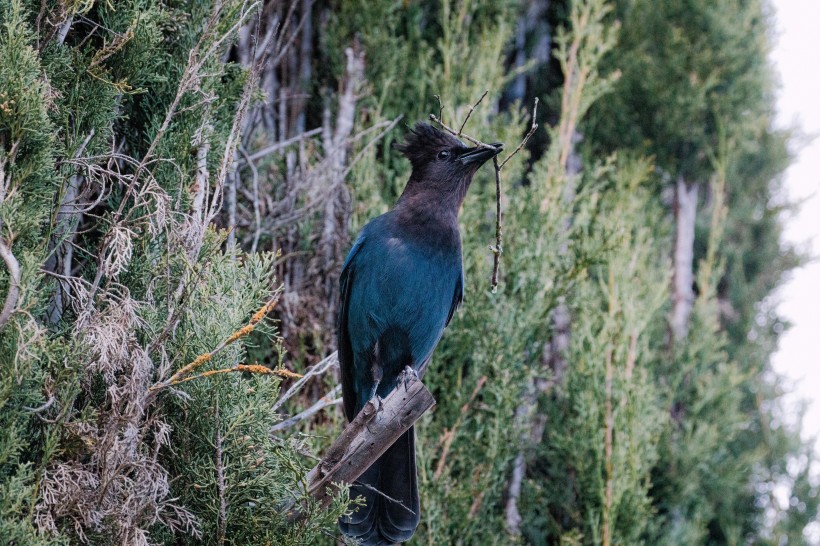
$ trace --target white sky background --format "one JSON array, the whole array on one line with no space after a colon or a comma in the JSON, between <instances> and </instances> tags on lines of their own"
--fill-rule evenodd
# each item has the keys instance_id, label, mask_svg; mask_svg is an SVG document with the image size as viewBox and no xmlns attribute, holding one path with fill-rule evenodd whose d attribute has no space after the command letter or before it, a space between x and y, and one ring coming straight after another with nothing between
<instances>
[{"instance_id":1,"label":"white sky background","mask_svg":"<svg viewBox=\"0 0 820 546\"><path fill-rule=\"evenodd\" d=\"M777 294L780 312L794 325L781 336L778 352L774 356L774 369L790 380L793 392L786 400L793 409L802 399L809 403L803 422L803 434L806 439L814 438L820 455L820 260L816 259L820 254L820 138L792 147L797 157L786 173L785 188L788 200L804 201L797 213L785 217L785 241L809 252L815 259L793 273ZM778 95L778 124L784 127L797 126L804 135L820 137L820 0L774 0L776 33L771 59L780 75L780 89Z\"/></svg>"}]
</instances>

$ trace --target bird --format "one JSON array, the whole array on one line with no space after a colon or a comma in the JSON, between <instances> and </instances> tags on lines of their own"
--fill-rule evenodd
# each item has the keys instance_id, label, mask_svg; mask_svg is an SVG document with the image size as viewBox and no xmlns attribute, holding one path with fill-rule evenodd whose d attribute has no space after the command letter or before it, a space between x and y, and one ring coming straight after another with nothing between
<instances>
[{"instance_id":1,"label":"bird","mask_svg":"<svg viewBox=\"0 0 820 546\"><path fill-rule=\"evenodd\" d=\"M422 377L435 348L464 297L464 276L458 214L478 167L502 151L502 143L469 147L453 135L420 121L407 133L403 143L393 144L411 163L412 171L406 186L392 209L367 223L355 241L343 265L340 277L340 300L337 325L337 339L345 417L351 422L367 402L375 397L384 398L395 388L407 367ZM412 426L350 486L350 498L363 497L365 504L338 521L342 533L366 546L400 543L412 537L420 521L420 506L416 467L414 430Z\"/></svg>"}]
</instances>

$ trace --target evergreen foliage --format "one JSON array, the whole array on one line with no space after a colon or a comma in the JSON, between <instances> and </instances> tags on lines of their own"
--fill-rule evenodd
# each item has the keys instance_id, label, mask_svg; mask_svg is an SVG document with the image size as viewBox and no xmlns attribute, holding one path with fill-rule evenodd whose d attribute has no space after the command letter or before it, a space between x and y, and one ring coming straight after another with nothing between
<instances>
[{"instance_id":1,"label":"evergreen foliage","mask_svg":"<svg viewBox=\"0 0 820 546\"><path fill-rule=\"evenodd\" d=\"M771 73L766 58L771 21L762 0L668 1L623 0L387 2L182 1L52 2L0 0L0 250L7 249L0 271L0 298L19 289L6 324L0 313L0 544L332 544L339 515L354 507L342 487L328 508L307 497L303 477L344 426L332 366L312 377L290 396L286 369L301 374L333 352L337 276L352 234L396 201L410 168L389 146L412 123L434 113L456 128L485 89L490 92L472 113L464 132L513 147L530 126L529 101L540 97L539 134L503 170L504 252L498 293L490 290L496 192L489 168L479 172L461 212L467 294L423 378L439 402L416 426L423 519L412 544L799 544L819 511L816 456L782 420L779 388L768 363L785 325L772 306L771 293L800 257L780 243L780 209L773 200L788 159L788 134L772 129ZM676 223L669 197L679 176L701 188L692 246L695 297L684 340L671 341L669 325ZM269 319L254 323L251 318L272 297L278 302ZM316 404L322 409L305 420L282 421ZM790 491L790 506L779 506L774 490ZM185 366L198 366L181 381L168 379ZM296 502L304 509L295 523L286 512ZM254 374L233 367L259 363Z\"/></svg>"}]
</instances>

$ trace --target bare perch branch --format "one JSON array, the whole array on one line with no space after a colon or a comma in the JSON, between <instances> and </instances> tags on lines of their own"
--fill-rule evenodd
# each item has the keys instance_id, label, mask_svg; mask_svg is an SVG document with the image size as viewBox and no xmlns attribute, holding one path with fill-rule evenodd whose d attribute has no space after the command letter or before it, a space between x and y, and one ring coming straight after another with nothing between
<instances>
[{"instance_id":1,"label":"bare perch branch","mask_svg":"<svg viewBox=\"0 0 820 546\"><path fill-rule=\"evenodd\" d=\"M368 468L435 403L433 396L420 380L413 373L406 381L400 382L396 389L381 401L373 400L369 401L328 450L322 460L308 474L306 478L308 493L324 506L330 503L337 484L342 483L351 484ZM297 520L301 515L297 509L288 515L293 520Z\"/></svg>"},{"instance_id":2,"label":"bare perch branch","mask_svg":"<svg viewBox=\"0 0 820 546\"><path fill-rule=\"evenodd\" d=\"M289 146L300 142L321 133L322 128L320 127L305 132L286 140L279 142L255 152L249 156L249 158L245 161L254 162L270 154L278 151Z\"/></svg>"},{"instance_id":3,"label":"bare perch branch","mask_svg":"<svg viewBox=\"0 0 820 546\"><path fill-rule=\"evenodd\" d=\"M10 318L17 304L20 292L20 281L21 273L19 263L10 248L6 241L0 238L0 257L5 262L9 275L9 285L4 305L0 314L0 328L3 328Z\"/></svg>"}]
</instances>

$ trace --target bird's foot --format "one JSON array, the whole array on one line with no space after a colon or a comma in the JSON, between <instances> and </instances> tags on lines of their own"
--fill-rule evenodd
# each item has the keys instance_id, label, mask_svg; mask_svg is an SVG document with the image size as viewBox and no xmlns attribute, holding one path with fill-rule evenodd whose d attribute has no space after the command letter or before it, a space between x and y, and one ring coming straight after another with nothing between
<instances>
[{"instance_id":1,"label":"bird's foot","mask_svg":"<svg viewBox=\"0 0 820 546\"><path fill-rule=\"evenodd\" d=\"M411 381L415 381L420 379L415 369L409 366L405 366L401 372L398 380L399 384L403 384L406 390L407 384L411 382Z\"/></svg>"},{"instance_id":2,"label":"bird's foot","mask_svg":"<svg viewBox=\"0 0 820 546\"><path fill-rule=\"evenodd\" d=\"M384 403L384 399L376 394L375 393L369 398L369 403L372 403L375 408L376 412L377 413L382 411Z\"/></svg>"}]
</instances>

